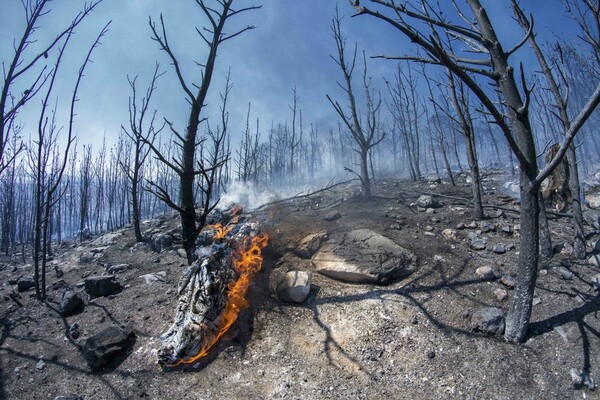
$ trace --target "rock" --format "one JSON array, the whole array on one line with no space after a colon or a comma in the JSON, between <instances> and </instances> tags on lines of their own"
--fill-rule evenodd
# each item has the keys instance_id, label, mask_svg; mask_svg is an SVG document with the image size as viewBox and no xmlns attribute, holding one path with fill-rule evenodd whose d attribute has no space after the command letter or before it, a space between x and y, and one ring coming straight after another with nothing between
<instances>
[{"instance_id":1,"label":"rock","mask_svg":"<svg viewBox=\"0 0 600 400\"><path fill-rule=\"evenodd\" d=\"M28 276L24 276L24 277L19 278L16 283L17 285L17 291L19 292L23 292L27 291L35 286L35 284L33 278Z\"/></svg>"},{"instance_id":2,"label":"rock","mask_svg":"<svg viewBox=\"0 0 600 400\"><path fill-rule=\"evenodd\" d=\"M600 292L600 273L598 274L597 274L591 278L591 284L594 289L599 292Z\"/></svg>"},{"instance_id":3,"label":"rock","mask_svg":"<svg viewBox=\"0 0 600 400\"><path fill-rule=\"evenodd\" d=\"M79 325L76 323L75 323L69 327L69 335L72 337L70 338L76 339L80 336Z\"/></svg>"},{"instance_id":4,"label":"rock","mask_svg":"<svg viewBox=\"0 0 600 400\"><path fill-rule=\"evenodd\" d=\"M513 228L509 226L502 226L501 229L502 232L507 235L512 235L513 233Z\"/></svg>"},{"instance_id":5,"label":"rock","mask_svg":"<svg viewBox=\"0 0 600 400\"><path fill-rule=\"evenodd\" d=\"M63 288L59 308L60 314L63 316L68 316L84 304L81 298L74 290L67 286Z\"/></svg>"},{"instance_id":6,"label":"rock","mask_svg":"<svg viewBox=\"0 0 600 400\"><path fill-rule=\"evenodd\" d=\"M456 229L458 230L462 230L466 229L466 225L463 223L459 223L458 225L457 223Z\"/></svg>"},{"instance_id":7,"label":"rock","mask_svg":"<svg viewBox=\"0 0 600 400\"><path fill-rule=\"evenodd\" d=\"M506 290L498 288L499 289L495 289L493 293L497 300L501 302L507 299L508 298L508 294Z\"/></svg>"},{"instance_id":8,"label":"rock","mask_svg":"<svg viewBox=\"0 0 600 400\"><path fill-rule=\"evenodd\" d=\"M591 266L596 266L596 267L600 266L600 255L592 255L588 260L588 264L593 265Z\"/></svg>"},{"instance_id":9,"label":"rock","mask_svg":"<svg viewBox=\"0 0 600 400\"><path fill-rule=\"evenodd\" d=\"M310 292L312 276L309 272L303 271L290 271L286 273L273 273L271 277L270 287L272 292L278 300L289 302L301 303L305 301Z\"/></svg>"},{"instance_id":10,"label":"rock","mask_svg":"<svg viewBox=\"0 0 600 400\"><path fill-rule=\"evenodd\" d=\"M150 285L151 284L155 282L165 282L166 280L166 271L160 271L160 272L141 275L139 278L144 279L146 284Z\"/></svg>"},{"instance_id":11,"label":"rock","mask_svg":"<svg viewBox=\"0 0 600 400\"><path fill-rule=\"evenodd\" d=\"M576 368L572 368L570 371L571 380L574 388L578 389L584 387L584 386L591 390L595 390L595 383L593 379L590 375L588 371Z\"/></svg>"},{"instance_id":12,"label":"rock","mask_svg":"<svg viewBox=\"0 0 600 400\"><path fill-rule=\"evenodd\" d=\"M328 222L334 221L341 218L342 216L339 211L333 211L329 213L324 217L325 222L326 221L330 221Z\"/></svg>"},{"instance_id":13,"label":"rock","mask_svg":"<svg viewBox=\"0 0 600 400\"><path fill-rule=\"evenodd\" d=\"M130 265L128 264L114 264L116 265L109 266L106 268L106 272L110 274L113 274L124 271L130 268Z\"/></svg>"},{"instance_id":14,"label":"rock","mask_svg":"<svg viewBox=\"0 0 600 400\"><path fill-rule=\"evenodd\" d=\"M66 395L56 396L54 400L84 400L84 397L82 396L71 394Z\"/></svg>"},{"instance_id":15,"label":"rock","mask_svg":"<svg viewBox=\"0 0 600 400\"><path fill-rule=\"evenodd\" d=\"M502 310L495 307L481 309L472 314L471 319L471 331L480 332L495 335L501 335L504 331L505 324Z\"/></svg>"},{"instance_id":16,"label":"rock","mask_svg":"<svg viewBox=\"0 0 600 400\"><path fill-rule=\"evenodd\" d=\"M434 351L430 350L431 351L428 351L426 355L428 359L432 359L435 358L436 355Z\"/></svg>"},{"instance_id":17,"label":"rock","mask_svg":"<svg viewBox=\"0 0 600 400\"><path fill-rule=\"evenodd\" d=\"M457 233L455 230L448 228L449 229L444 229L442 232L442 234L446 239L451 240L456 240L457 238Z\"/></svg>"},{"instance_id":18,"label":"rock","mask_svg":"<svg viewBox=\"0 0 600 400\"><path fill-rule=\"evenodd\" d=\"M116 243L118 238L123 235L123 232L111 232L103 235L91 242L92 245L97 246L105 246L112 245Z\"/></svg>"},{"instance_id":19,"label":"rock","mask_svg":"<svg viewBox=\"0 0 600 400\"><path fill-rule=\"evenodd\" d=\"M187 259L187 254L185 250L186 249L180 248L178 250L177 248L177 253L179 257Z\"/></svg>"},{"instance_id":20,"label":"rock","mask_svg":"<svg viewBox=\"0 0 600 400\"><path fill-rule=\"evenodd\" d=\"M436 213L436 210L433 208L427 208L426 210L425 208L425 213L428 214L432 214Z\"/></svg>"},{"instance_id":21,"label":"rock","mask_svg":"<svg viewBox=\"0 0 600 400\"><path fill-rule=\"evenodd\" d=\"M499 282L505 286L510 289L513 289L515 286L516 282L515 278L511 276L506 274L507 275L503 275L499 281Z\"/></svg>"},{"instance_id":22,"label":"rock","mask_svg":"<svg viewBox=\"0 0 600 400\"><path fill-rule=\"evenodd\" d=\"M405 278L415 271L417 260L415 255L386 237L367 229L361 229L343 233L339 233L331 237L329 241L323 244L312 260L317 272L334 279L357 283L367 283L386 284L393 280Z\"/></svg>"},{"instance_id":23,"label":"rock","mask_svg":"<svg viewBox=\"0 0 600 400\"><path fill-rule=\"evenodd\" d=\"M115 279L115 275L106 275L102 276L95 276L86 278L84 282L86 291L91 298L106 296L119 292L121 290L121 286Z\"/></svg>"},{"instance_id":24,"label":"rock","mask_svg":"<svg viewBox=\"0 0 600 400\"><path fill-rule=\"evenodd\" d=\"M539 297L534 297L532 301L532 305L535 306L536 306L542 303L542 299Z\"/></svg>"},{"instance_id":25,"label":"rock","mask_svg":"<svg viewBox=\"0 0 600 400\"><path fill-rule=\"evenodd\" d=\"M164 250L172 246L175 240L174 234L171 232L164 233L159 233L152 236L149 241L150 246L154 251L159 253Z\"/></svg>"},{"instance_id":26,"label":"rock","mask_svg":"<svg viewBox=\"0 0 600 400\"><path fill-rule=\"evenodd\" d=\"M427 195L422 195L417 199L416 204L417 206L423 208L427 209L428 208L437 208L441 207L441 205L436 199L431 196Z\"/></svg>"},{"instance_id":27,"label":"rock","mask_svg":"<svg viewBox=\"0 0 600 400\"><path fill-rule=\"evenodd\" d=\"M574 276L573 272L562 266L557 269L562 279L567 280L572 280L573 276Z\"/></svg>"},{"instance_id":28,"label":"rock","mask_svg":"<svg viewBox=\"0 0 600 400\"><path fill-rule=\"evenodd\" d=\"M316 233L310 234L304 237L296 249L294 249L294 253L301 258L308 259L312 257L319 249L321 247L321 243L327 238L327 234L324 232L318 232Z\"/></svg>"},{"instance_id":29,"label":"rock","mask_svg":"<svg viewBox=\"0 0 600 400\"><path fill-rule=\"evenodd\" d=\"M495 224L486 221L482 221L479 226L479 228L482 232L483 233L494 232L496 231L496 227Z\"/></svg>"},{"instance_id":30,"label":"rock","mask_svg":"<svg viewBox=\"0 0 600 400\"><path fill-rule=\"evenodd\" d=\"M476 272L477 276L481 279L488 280L492 280L496 278L496 275L492 267L488 266L483 266L478 268L477 267Z\"/></svg>"},{"instance_id":31,"label":"rock","mask_svg":"<svg viewBox=\"0 0 600 400\"><path fill-rule=\"evenodd\" d=\"M477 227L477 223L474 221L473 221L466 226L466 227L470 229L476 229Z\"/></svg>"},{"instance_id":32,"label":"rock","mask_svg":"<svg viewBox=\"0 0 600 400\"><path fill-rule=\"evenodd\" d=\"M494 245L493 250L494 253L498 254L502 254L506 253L506 249L503 244L496 244L498 245Z\"/></svg>"},{"instance_id":33,"label":"rock","mask_svg":"<svg viewBox=\"0 0 600 400\"><path fill-rule=\"evenodd\" d=\"M129 347L135 339L135 334L130 330L113 325L104 329L86 340L82 348L82 355L88 364L93 369L98 368L114 360L117 355Z\"/></svg>"},{"instance_id":34,"label":"rock","mask_svg":"<svg viewBox=\"0 0 600 400\"><path fill-rule=\"evenodd\" d=\"M433 184L434 183L438 184L442 182L442 181L440 177L436 175L432 175L427 178L427 183Z\"/></svg>"},{"instance_id":35,"label":"rock","mask_svg":"<svg viewBox=\"0 0 600 400\"><path fill-rule=\"evenodd\" d=\"M425 231L428 232L433 232L434 228L432 227L434 226L428 225L425 227Z\"/></svg>"},{"instance_id":36,"label":"rock","mask_svg":"<svg viewBox=\"0 0 600 400\"><path fill-rule=\"evenodd\" d=\"M474 250L479 251L484 250L486 247L487 242L476 234L477 233L469 232L468 236L470 240L470 248Z\"/></svg>"},{"instance_id":37,"label":"rock","mask_svg":"<svg viewBox=\"0 0 600 400\"><path fill-rule=\"evenodd\" d=\"M41 370L45 369L46 365L44 361L43 360L39 360L36 365L36 369L41 371Z\"/></svg>"}]
</instances>

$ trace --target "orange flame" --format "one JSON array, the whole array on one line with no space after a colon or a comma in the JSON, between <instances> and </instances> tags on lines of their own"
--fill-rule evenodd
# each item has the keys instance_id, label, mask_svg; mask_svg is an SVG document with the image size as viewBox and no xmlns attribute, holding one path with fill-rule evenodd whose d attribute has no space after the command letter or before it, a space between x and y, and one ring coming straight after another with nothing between
<instances>
[{"instance_id":1,"label":"orange flame","mask_svg":"<svg viewBox=\"0 0 600 400\"><path fill-rule=\"evenodd\" d=\"M257 235L245 241L242 245L243 249L238 249L233 257L233 265L239 276L237 280L229 284L227 303L219 321L217 334L213 335L208 331L202 332L206 335L197 355L188 359L178 361L174 366L180 363L192 363L207 355L209 351L237 319L239 313L249 305L245 297L248 288L255 274L261 269L263 260L262 249L266 247L268 243L268 235Z\"/></svg>"},{"instance_id":2,"label":"orange flame","mask_svg":"<svg viewBox=\"0 0 600 400\"><path fill-rule=\"evenodd\" d=\"M224 227L219 223L218 223L210 227L216 230L216 232L213 237L215 241L224 239L228 233L230 233L233 228L233 226L232 225L228 225Z\"/></svg>"}]
</instances>

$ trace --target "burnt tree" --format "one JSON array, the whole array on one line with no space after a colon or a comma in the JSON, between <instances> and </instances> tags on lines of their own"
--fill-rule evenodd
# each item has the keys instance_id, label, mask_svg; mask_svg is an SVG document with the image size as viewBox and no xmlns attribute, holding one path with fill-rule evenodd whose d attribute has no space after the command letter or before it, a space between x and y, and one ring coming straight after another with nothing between
<instances>
[{"instance_id":1,"label":"burnt tree","mask_svg":"<svg viewBox=\"0 0 600 400\"><path fill-rule=\"evenodd\" d=\"M374 7L366 7L356 0L351 0L351 4L360 15L367 15L390 24L413 43L426 52L426 56L417 55L406 57L414 61L445 66L457 78L461 80L482 103L494 122L500 127L520 165L520 212L521 233L519 259L515 292L506 320L505 339L514 342L521 342L526 335L532 308L532 301L537 277L539 237L539 189L542 182L561 161L576 134L600 102L600 84L587 102L573 119L556 156L544 169L538 170L536 149L529 116L529 108L532 88L526 86L524 73L521 67L521 88L514 77L514 70L509 61L510 57L527 43L529 36L533 34L533 29L529 29L521 41L506 51L485 9L479 0L464 0L471 15L459 8L458 2L453 2L462 25L449 22L442 13L437 12L432 2L420 0L422 7L417 10L391 1L373 0L368 2ZM456 37L475 55L471 59L456 54L434 35L433 30ZM485 87L476 76L493 85L499 94L502 108L493 101Z\"/></svg>"},{"instance_id":2,"label":"burnt tree","mask_svg":"<svg viewBox=\"0 0 600 400\"><path fill-rule=\"evenodd\" d=\"M185 132L181 135L171 122L167 122L176 138L180 150L177 159L169 159L152 143L146 142L150 147L157 158L175 172L179 179L179 200L174 200L166 189L156 182L150 182L153 192L170 207L179 213L181 222L183 245L187 255L188 263L192 264L196 237L203 226L206 218L204 211L207 207L203 207L200 215L196 213L194 193L196 178L200 175L210 174L211 170L219 166L197 164L196 154L200 143L198 132L200 124L207 120L203 112L212 79L219 47L225 42L236 37L246 31L255 27L249 26L229 34L224 31L226 22L232 18L242 13L260 8L259 6L250 6L236 9L232 7L235 0L215 0L215 7L202 0L195 0L201 11L208 21L208 25L202 29L196 29L200 39L208 46L208 51L205 61L196 63L200 68L200 84L194 83L185 79L179 60L169 42L167 32L163 18L161 13L159 20L159 25L150 17L149 24L152 34L152 38L169 58L186 99L190 105L190 111Z\"/></svg>"},{"instance_id":3,"label":"burnt tree","mask_svg":"<svg viewBox=\"0 0 600 400\"><path fill-rule=\"evenodd\" d=\"M349 131L353 140L358 147L358 151L360 162L360 172L357 173L347 168L358 176L361 182L361 191L364 198L371 198L371 178L369 174L369 157L371 149L382 141L386 135L379 132L379 112L381 105L381 97L375 98L370 87L370 80L367 76L367 70L366 57L363 52L363 84L366 100L366 122L361 118L353 88L352 78L356 66L357 46L355 45L350 61L346 57L346 40L341 31L341 18L337 12L331 24L332 33L336 46L337 54L331 57L340 68L345 82L339 85L345 92L348 102L349 114L345 112L340 103L334 100L327 94L327 98Z\"/></svg>"},{"instance_id":4,"label":"burnt tree","mask_svg":"<svg viewBox=\"0 0 600 400\"><path fill-rule=\"evenodd\" d=\"M150 151L150 147L145 145L145 142L154 143L156 137L163 128L155 129L154 125L156 114L156 110L150 115L147 129L145 125L149 105L153 94L156 88L157 79L165 73L159 73L159 65L156 64L153 76L147 89L141 100L138 99L136 84L137 77L131 79L127 78L131 90L131 94L129 98L129 129L123 126L121 128L132 144L133 156L132 163L119 160L120 167L127 176L129 183L129 188L131 195L132 219L135 237L137 242L142 242L144 239L141 232L140 223L141 218L140 201L141 173L142 167Z\"/></svg>"}]
</instances>

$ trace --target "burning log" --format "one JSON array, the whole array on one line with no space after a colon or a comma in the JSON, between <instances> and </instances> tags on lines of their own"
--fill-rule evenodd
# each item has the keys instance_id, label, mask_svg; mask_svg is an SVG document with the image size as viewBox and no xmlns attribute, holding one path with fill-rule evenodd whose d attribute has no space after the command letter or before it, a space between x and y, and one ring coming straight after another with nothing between
<instances>
[{"instance_id":1,"label":"burning log","mask_svg":"<svg viewBox=\"0 0 600 400\"><path fill-rule=\"evenodd\" d=\"M159 363L164 366L173 367L183 363L193 363L204 357L236 320L239 312L248 306L245 296L248 288L254 276L262 267L262 249L267 245L268 237L260 233L260 227L257 221L245 221L243 217L233 216L230 222L225 225L219 223L208 227L215 231L212 245L196 248L197 259L184 273L180 282L178 307L174 323L162 338L162 345L158 353ZM237 214L240 209L236 209L228 215Z\"/></svg>"}]
</instances>

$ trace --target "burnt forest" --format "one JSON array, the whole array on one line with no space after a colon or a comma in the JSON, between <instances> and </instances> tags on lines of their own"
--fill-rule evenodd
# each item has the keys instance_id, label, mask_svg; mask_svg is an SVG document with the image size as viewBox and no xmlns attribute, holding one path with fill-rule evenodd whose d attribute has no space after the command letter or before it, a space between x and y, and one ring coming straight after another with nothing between
<instances>
[{"instance_id":1,"label":"burnt forest","mask_svg":"<svg viewBox=\"0 0 600 400\"><path fill-rule=\"evenodd\" d=\"M307 0L303 1L229 0L122 0L2 0L0 16L0 399L100 400L133 399L600 399L600 62L600 0L452 0Z\"/></svg>"}]
</instances>

